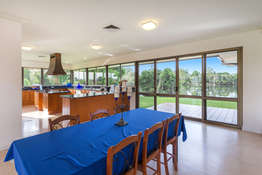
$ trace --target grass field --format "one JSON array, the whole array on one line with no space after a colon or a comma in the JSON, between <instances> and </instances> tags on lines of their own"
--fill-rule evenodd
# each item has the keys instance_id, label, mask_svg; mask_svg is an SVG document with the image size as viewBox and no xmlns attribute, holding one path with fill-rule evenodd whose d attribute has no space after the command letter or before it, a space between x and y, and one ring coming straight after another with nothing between
<instances>
[{"instance_id":1,"label":"grass field","mask_svg":"<svg viewBox=\"0 0 262 175\"><path fill-rule=\"evenodd\" d=\"M224 108L231 109L237 109L237 102L222 101L208 100L207 102L207 106L210 107ZM153 97L145 96L140 96L140 107L142 108L146 108L154 106L154 99ZM201 106L202 104L202 100L200 99L184 98L180 98L179 101L180 104L185 104L196 105ZM177 100L173 97L157 97L157 103L158 105L164 103L175 103L176 101Z\"/></svg>"}]
</instances>

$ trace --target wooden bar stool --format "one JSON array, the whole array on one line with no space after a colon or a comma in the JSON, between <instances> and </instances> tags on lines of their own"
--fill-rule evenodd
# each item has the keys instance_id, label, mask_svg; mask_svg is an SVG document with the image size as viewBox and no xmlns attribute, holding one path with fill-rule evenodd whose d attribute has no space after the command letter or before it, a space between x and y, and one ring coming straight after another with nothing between
<instances>
[{"instance_id":1,"label":"wooden bar stool","mask_svg":"<svg viewBox=\"0 0 262 175\"><path fill-rule=\"evenodd\" d=\"M135 144L135 147L133 155L133 161L132 168L128 169L127 172L124 172L120 174L129 175L136 175L137 168L138 164L138 157L140 145L142 133L140 132L139 131L138 135L128 137L123 140L115 146L111 146L108 150L107 157L107 171L106 169L107 175L112 175L113 173L113 165L114 155L121 151L126 147L132 144Z\"/></svg>"},{"instance_id":2,"label":"wooden bar stool","mask_svg":"<svg viewBox=\"0 0 262 175\"><path fill-rule=\"evenodd\" d=\"M149 168L154 171L154 174L156 174L160 175L161 173L161 164L160 159L162 143L163 134L164 126L164 122L160 122L162 123L158 123L151 128L147 129L144 133L143 143L142 158L142 162L139 166L139 170L143 172L143 175L147 175L147 168ZM155 132L157 131L158 129L159 131L158 133L157 146L152 153L148 154L148 146L149 136ZM146 164L152 160L156 160L157 162L157 170L153 168Z\"/></svg>"},{"instance_id":3,"label":"wooden bar stool","mask_svg":"<svg viewBox=\"0 0 262 175\"><path fill-rule=\"evenodd\" d=\"M53 120L49 118L49 123L50 131L51 131L64 128L75 125L80 124L80 119L79 115L75 116L68 115L65 115L61 116Z\"/></svg>"},{"instance_id":4,"label":"wooden bar stool","mask_svg":"<svg viewBox=\"0 0 262 175\"><path fill-rule=\"evenodd\" d=\"M178 114L169 119L166 120L165 125L165 129L163 141L163 145L162 150L161 150L164 155L164 162L161 162L163 165L164 163L166 175L169 175L168 165L168 161L172 159L173 159L173 162L174 168L177 172L178 168L178 159L177 161L178 154L177 150L178 138L177 134L178 134L179 123L180 121L181 114L182 113ZM168 135L169 125L175 121L176 120L177 120L176 125L175 123L173 137L169 138L168 139ZM167 149L168 145L169 145L171 144L173 148L172 153L168 152ZM170 156L168 159L168 155Z\"/></svg>"},{"instance_id":5,"label":"wooden bar stool","mask_svg":"<svg viewBox=\"0 0 262 175\"><path fill-rule=\"evenodd\" d=\"M96 112L90 114L91 120L91 121L101 118L108 116L109 116L109 114L108 110L104 109L99 109L101 110L97 110Z\"/></svg>"}]
</instances>

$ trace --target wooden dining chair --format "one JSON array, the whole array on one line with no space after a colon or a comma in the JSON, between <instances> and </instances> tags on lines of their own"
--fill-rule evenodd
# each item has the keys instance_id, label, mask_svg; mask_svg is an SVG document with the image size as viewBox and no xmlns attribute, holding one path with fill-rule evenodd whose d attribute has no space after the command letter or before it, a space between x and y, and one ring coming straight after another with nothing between
<instances>
[{"instance_id":1,"label":"wooden dining chair","mask_svg":"<svg viewBox=\"0 0 262 175\"><path fill-rule=\"evenodd\" d=\"M178 132L179 124L181 116L181 113L179 113L171 118L167 119L165 123L165 128L163 142L162 150L161 150L164 155L164 162L161 162L163 165L164 163L166 175L169 175L168 164L168 163L172 158L173 160L174 169L177 171L178 169L178 159L177 161L178 154L177 150L178 138ZM169 125L175 121L176 120L178 121L175 123L173 136L170 138L168 138L169 129ZM170 145L172 145L172 153L168 152L167 149L167 147ZM170 156L169 158L167 157Z\"/></svg>"},{"instance_id":2,"label":"wooden dining chair","mask_svg":"<svg viewBox=\"0 0 262 175\"><path fill-rule=\"evenodd\" d=\"M113 173L113 165L114 155L118 153L128 146L132 144L136 144L135 145L133 156L133 163L129 169L125 172L124 172L120 174L129 175L136 175L136 173L138 165L138 157L140 145L141 140L142 132L139 132L138 135L132 136L130 136L126 138L116 145L115 146L111 146L108 150L107 157L107 167L106 174L108 175L112 175Z\"/></svg>"},{"instance_id":3,"label":"wooden dining chair","mask_svg":"<svg viewBox=\"0 0 262 175\"><path fill-rule=\"evenodd\" d=\"M50 131L56 130L59 129L64 128L75 125L80 124L80 119L79 115L74 116L68 115L64 115L62 116L61 116L53 120L49 118L49 123Z\"/></svg>"},{"instance_id":4,"label":"wooden dining chair","mask_svg":"<svg viewBox=\"0 0 262 175\"><path fill-rule=\"evenodd\" d=\"M149 168L154 171L154 175L155 174L161 175L161 161L160 161L162 142L164 126L164 122L162 122L154 125L153 127L146 130L145 129L143 140L142 160L142 162L139 166L139 170L142 171L143 175L147 175L147 168ZM157 146L154 150L154 151L149 154L148 153L149 136L155 132L157 132L159 129L157 142ZM148 164L149 161L153 160L157 161L157 169L155 169L146 164Z\"/></svg>"},{"instance_id":5,"label":"wooden dining chair","mask_svg":"<svg viewBox=\"0 0 262 175\"><path fill-rule=\"evenodd\" d=\"M107 109L100 109L95 112L90 114L91 121L101 118L108 116L109 116L109 113Z\"/></svg>"}]
</instances>

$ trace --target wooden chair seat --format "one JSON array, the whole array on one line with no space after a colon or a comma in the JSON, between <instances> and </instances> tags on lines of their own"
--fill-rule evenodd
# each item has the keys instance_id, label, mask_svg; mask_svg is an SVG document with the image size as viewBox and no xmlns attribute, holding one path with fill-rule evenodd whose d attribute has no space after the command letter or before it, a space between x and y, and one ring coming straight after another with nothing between
<instances>
[{"instance_id":1,"label":"wooden chair seat","mask_svg":"<svg viewBox=\"0 0 262 175\"><path fill-rule=\"evenodd\" d=\"M133 159L134 160L132 166L127 172L123 172L122 174L127 175L136 175L137 168L138 164L138 157L140 145L142 133L140 132L139 131L138 135L132 136L130 136L126 138L116 145L115 146L111 146L108 150L107 157L107 175L112 175L113 173L113 165L114 155L121 151L128 146L132 144L135 144L135 147L133 155L134 156Z\"/></svg>"},{"instance_id":2,"label":"wooden chair seat","mask_svg":"<svg viewBox=\"0 0 262 175\"><path fill-rule=\"evenodd\" d=\"M56 130L68 127L75 125L80 124L80 118L77 114L77 116L65 115L63 116L61 116L52 120L53 119L49 119L49 125L50 131Z\"/></svg>"},{"instance_id":3,"label":"wooden chair seat","mask_svg":"<svg viewBox=\"0 0 262 175\"><path fill-rule=\"evenodd\" d=\"M144 133L143 143L142 156L142 162L143 163L139 164L139 170L142 171L143 175L147 175L147 168L149 168L154 171L154 174L156 174L160 175L161 173L161 164L160 159L162 143L163 134L164 126L164 122L160 122L162 123L158 123L151 128L147 129ZM157 147L155 150L148 155L148 146L149 136L155 132L157 132L155 131L159 130L158 134ZM146 164L152 160L156 160L157 162L157 169L155 169Z\"/></svg>"},{"instance_id":4,"label":"wooden chair seat","mask_svg":"<svg viewBox=\"0 0 262 175\"><path fill-rule=\"evenodd\" d=\"M97 110L96 112L90 114L91 120L91 121L101 118L108 116L109 116L109 114L108 110L104 109L99 109L101 110Z\"/></svg>"}]
</instances>

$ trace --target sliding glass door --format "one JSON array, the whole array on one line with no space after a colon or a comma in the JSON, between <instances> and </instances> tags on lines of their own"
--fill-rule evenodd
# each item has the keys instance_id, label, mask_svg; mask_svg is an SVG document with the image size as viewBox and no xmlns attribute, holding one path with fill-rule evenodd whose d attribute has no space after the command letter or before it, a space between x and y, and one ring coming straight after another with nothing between
<instances>
[{"instance_id":1,"label":"sliding glass door","mask_svg":"<svg viewBox=\"0 0 262 175\"><path fill-rule=\"evenodd\" d=\"M142 108L155 109L155 97L154 92L155 94L154 75L154 62L141 62L143 63L139 63L139 79L138 77L139 85L139 89L138 87L139 93L139 107Z\"/></svg>"},{"instance_id":2,"label":"sliding glass door","mask_svg":"<svg viewBox=\"0 0 262 175\"><path fill-rule=\"evenodd\" d=\"M202 117L202 99L201 101L202 93L202 61L203 59L201 55L197 55L197 56L186 57L182 57L178 58L179 62L179 69L178 73L179 79L179 101L178 99L179 107L179 112L181 112L184 116L201 119Z\"/></svg>"},{"instance_id":3,"label":"sliding glass door","mask_svg":"<svg viewBox=\"0 0 262 175\"><path fill-rule=\"evenodd\" d=\"M209 54L206 57L206 100L207 98L206 105L207 108L206 113L206 120L212 121L235 125L239 124L238 123L237 111L238 101L238 66L237 51L232 51L228 52L224 52Z\"/></svg>"},{"instance_id":4,"label":"sliding glass door","mask_svg":"<svg viewBox=\"0 0 262 175\"><path fill-rule=\"evenodd\" d=\"M241 119L239 110L242 110L239 103L241 95L238 95L242 92L239 86L240 84L240 67L239 62L241 49L237 48L238 49L223 50L222 52L210 52L187 56L181 56L171 59L164 59L147 62L138 62L138 75L137 79L138 83L138 107L173 113L177 113L181 112L185 117L192 119L241 127Z\"/></svg>"},{"instance_id":5,"label":"sliding glass door","mask_svg":"<svg viewBox=\"0 0 262 175\"><path fill-rule=\"evenodd\" d=\"M156 109L159 111L174 113L176 113L176 89L177 91L176 84L176 59L169 59L171 60L166 60L156 61L156 104Z\"/></svg>"}]
</instances>

